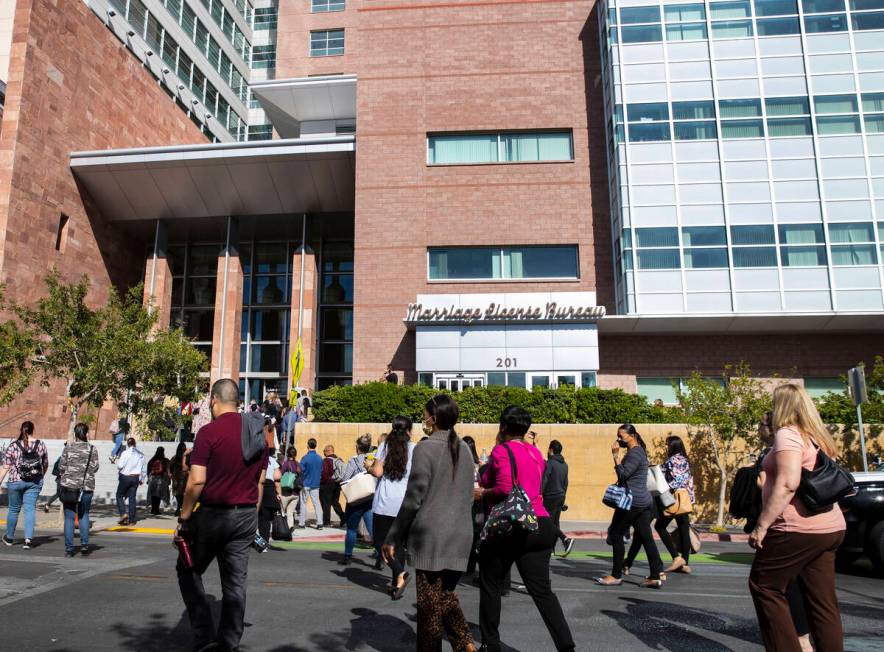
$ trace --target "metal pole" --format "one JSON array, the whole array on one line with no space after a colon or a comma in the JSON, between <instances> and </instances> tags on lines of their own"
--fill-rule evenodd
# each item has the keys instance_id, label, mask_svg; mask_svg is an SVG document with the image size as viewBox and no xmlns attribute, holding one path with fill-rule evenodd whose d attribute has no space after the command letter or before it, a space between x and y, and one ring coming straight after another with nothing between
<instances>
[{"instance_id":1,"label":"metal pole","mask_svg":"<svg viewBox=\"0 0 884 652\"><path fill-rule=\"evenodd\" d=\"M300 275L299 296L298 319L298 338L300 339L302 335L302 322L304 295L305 262L306 248L306 214L303 214L302 225L302 234L301 257Z\"/></svg>"},{"instance_id":2,"label":"metal pole","mask_svg":"<svg viewBox=\"0 0 884 652\"><path fill-rule=\"evenodd\" d=\"M868 472L868 464L864 429L863 425L861 408L861 404L857 404L856 408L857 414L857 418L860 436L861 450L863 469L864 472Z\"/></svg>"},{"instance_id":3,"label":"metal pole","mask_svg":"<svg viewBox=\"0 0 884 652\"><path fill-rule=\"evenodd\" d=\"M231 227L232 218L228 215L227 222L224 257L224 271L222 301L221 309L222 315L220 327L218 358L218 379L223 378L223 361L227 299L229 273L230 253Z\"/></svg>"}]
</instances>

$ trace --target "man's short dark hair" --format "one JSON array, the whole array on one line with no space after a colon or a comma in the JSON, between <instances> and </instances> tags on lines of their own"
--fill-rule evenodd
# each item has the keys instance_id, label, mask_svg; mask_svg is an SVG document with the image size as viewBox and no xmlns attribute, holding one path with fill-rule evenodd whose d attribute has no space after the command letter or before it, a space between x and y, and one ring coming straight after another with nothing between
<instances>
[{"instance_id":1,"label":"man's short dark hair","mask_svg":"<svg viewBox=\"0 0 884 652\"><path fill-rule=\"evenodd\" d=\"M500 425L503 430L507 435L519 437L524 436L531 426L532 422L531 415L523 408L519 406L510 406L505 408L501 416Z\"/></svg>"},{"instance_id":2,"label":"man's short dark hair","mask_svg":"<svg viewBox=\"0 0 884 652\"><path fill-rule=\"evenodd\" d=\"M211 396L216 399L219 403L230 405L238 405L239 401L239 387L233 380L226 378L217 381L212 385L211 392Z\"/></svg>"},{"instance_id":3,"label":"man's short dark hair","mask_svg":"<svg viewBox=\"0 0 884 652\"><path fill-rule=\"evenodd\" d=\"M127 441L127 446L129 447L133 447L133 449L136 445L136 441L135 438L129 438Z\"/></svg>"},{"instance_id":4,"label":"man's short dark hair","mask_svg":"<svg viewBox=\"0 0 884 652\"><path fill-rule=\"evenodd\" d=\"M553 454L557 455L561 454L563 448L561 443L557 440L552 440L549 445L549 449L551 450Z\"/></svg>"},{"instance_id":5,"label":"man's short dark hair","mask_svg":"<svg viewBox=\"0 0 884 652\"><path fill-rule=\"evenodd\" d=\"M310 438L307 442L307 448L311 450L315 450L317 446L317 442L315 438Z\"/></svg>"}]
</instances>

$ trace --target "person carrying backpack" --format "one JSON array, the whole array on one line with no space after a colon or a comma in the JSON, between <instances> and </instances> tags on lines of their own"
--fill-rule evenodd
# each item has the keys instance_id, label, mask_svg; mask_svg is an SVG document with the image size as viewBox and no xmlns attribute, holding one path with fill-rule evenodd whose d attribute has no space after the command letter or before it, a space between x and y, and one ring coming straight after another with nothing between
<instances>
[{"instance_id":1,"label":"person carrying backpack","mask_svg":"<svg viewBox=\"0 0 884 652\"><path fill-rule=\"evenodd\" d=\"M290 528L294 527L295 523L294 514L303 485L303 473L297 458L297 449L291 445L287 450L285 460L282 464L280 470L282 475L280 481L281 494L280 507Z\"/></svg>"},{"instance_id":2,"label":"person carrying backpack","mask_svg":"<svg viewBox=\"0 0 884 652\"><path fill-rule=\"evenodd\" d=\"M337 457L333 446L325 445L323 452L323 466L320 480L319 495L322 509L323 527L330 527L331 514L332 508L339 519L339 528L343 529L345 525L344 512L340 505L341 489L340 485L346 465L343 460Z\"/></svg>"},{"instance_id":3,"label":"person carrying backpack","mask_svg":"<svg viewBox=\"0 0 884 652\"><path fill-rule=\"evenodd\" d=\"M171 477L169 460L164 457L164 447L158 447L154 456L148 463L148 471L149 475L148 488L148 495L150 499L152 515L159 515L161 511L160 503L162 502L168 505L170 502L170 485Z\"/></svg>"},{"instance_id":4,"label":"person carrying backpack","mask_svg":"<svg viewBox=\"0 0 884 652\"><path fill-rule=\"evenodd\" d=\"M45 444L34 437L34 424L30 421L26 421L21 424L19 437L6 448L3 467L0 471L0 483L8 478L8 509L6 531L2 538L3 543L8 546L13 545L13 539L20 513L24 510L24 529L25 539L22 548L26 550L31 549L36 520L36 504L42 488L44 476L49 468L48 453Z\"/></svg>"}]
</instances>

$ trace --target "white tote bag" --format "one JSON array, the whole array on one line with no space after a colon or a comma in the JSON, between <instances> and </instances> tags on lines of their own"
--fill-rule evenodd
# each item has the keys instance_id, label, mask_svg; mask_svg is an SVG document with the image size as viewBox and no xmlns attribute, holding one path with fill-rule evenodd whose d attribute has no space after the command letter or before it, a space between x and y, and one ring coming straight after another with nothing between
<instances>
[{"instance_id":1,"label":"white tote bag","mask_svg":"<svg viewBox=\"0 0 884 652\"><path fill-rule=\"evenodd\" d=\"M659 498L664 508L668 507L676 502L672 494L668 483L662 470L659 465L649 467L648 473L648 488L651 493Z\"/></svg>"},{"instance_id":2,"label":"white tote bag","mask_svg":"<svg viewBox=\"0 0 884 652\"><path fill-rule=\"evenodd\" d=\"M366 471L355 476L349 480L341 484L342 492L348 503L353 503L358 502L372 496L375 492L377 483L377 479Z\"/></svg>"}]
</instances>

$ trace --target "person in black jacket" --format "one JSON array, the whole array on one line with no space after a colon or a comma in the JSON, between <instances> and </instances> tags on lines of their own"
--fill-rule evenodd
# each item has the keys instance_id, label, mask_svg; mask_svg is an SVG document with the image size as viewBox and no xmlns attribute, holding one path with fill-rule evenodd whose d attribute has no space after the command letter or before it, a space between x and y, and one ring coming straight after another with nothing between
<instances>
[{"instance_id":1,"label":"person in black jacket","mask_svg":"<svg viewBox=\"0 0 884 652\"><path fill-rule=\"evenodd\" d=\"M548 449L546 466L543 474L541 491L543 498L544 507L548 512L557 532L557 538L563 543L564 551L561 556L565 557L570 553L573 546L573 539L566 537L560 528L560 516L564 506L568 484L568 466L561 453L563 448L560 442L552 439Z\"/></svg>"}]
</instances>

